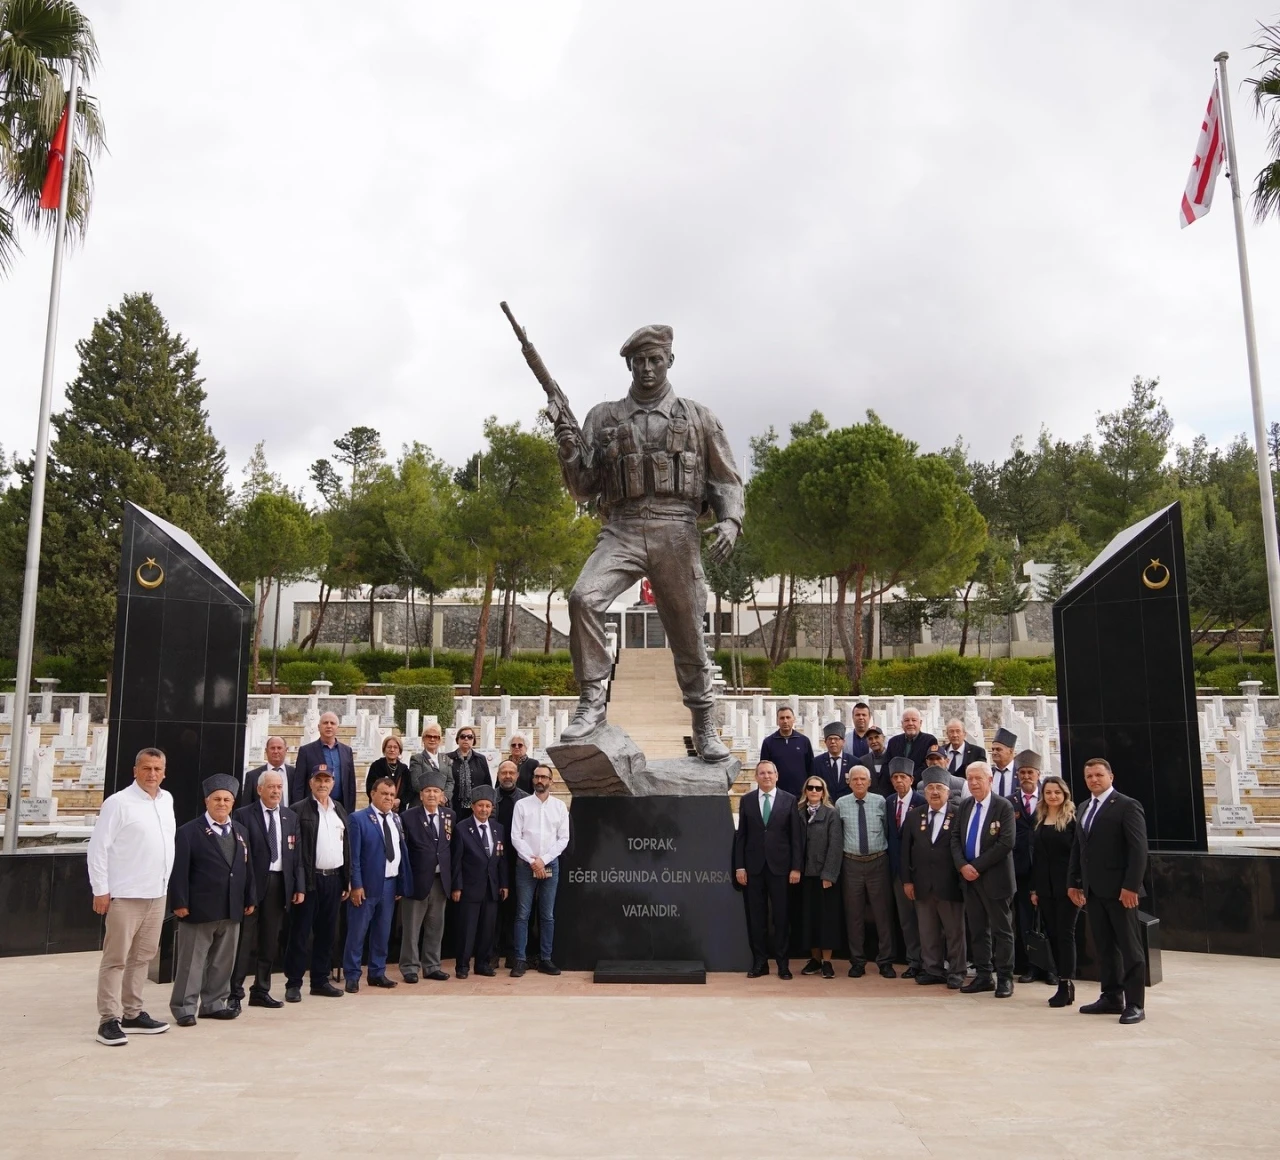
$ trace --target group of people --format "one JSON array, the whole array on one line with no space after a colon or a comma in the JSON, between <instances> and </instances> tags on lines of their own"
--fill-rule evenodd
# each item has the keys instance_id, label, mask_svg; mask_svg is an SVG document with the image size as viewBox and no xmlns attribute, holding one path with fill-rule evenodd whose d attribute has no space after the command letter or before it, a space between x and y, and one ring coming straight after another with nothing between
<instances>
[{"instance_id":1,"label":"group of people","mask_svg":"<svg viewBox=\"0 0 1280 1160\"><path fill-rule=\"evenodd\" d=\"M798 943L811 949L802 973L832 979L842 911L850 958L849 977L863 977L867 967L865 916L870 911L876 931L875 963L882 978L895 978L895 918L905 945L905 977L969 994L993 991L996 998L1012 997L1017 959L1024 960L1019 982L1042 980L1056 985L1050 1007L1074 1005L1078 916L1085 909L1099 960L1101 995L1081 1012L1118 1015L1124 1025L1144 1021L1145 962L1138 911L1149 856L1142 804L1115 790L1113 770L1102 757L1087 760L1082 771L1090 796L1079 818L1068 784L1056 775L1042 776L1044 760L1030 748L1015 753L1016 735L997 729L989 760L984 748L968 742L960 720L947 723L945 745L921 729L921 715L911 708L902 715L902 732L886 741L864 702L857 703L851 729L836 721L824 728L825 753L817 757L786 706L778 711L778 730L765 739L756 771L757 788L742 797L733 854L736 879L744 891L753 978L768 974L771 957L781 978L790 979L791 915L797 909Z\"/></svg>"},{"instance_id":2,"label":"group of people","mask_svg":"<svg viewBox=\"0 0 1280 1160\"><path fill-rule=\"evenodd\" d=\"M510 739L511 756L491 772L470 727L458 730L458 749L444 754L438 725L424 728L422 749L406 767L398 738L388 738L367 779L368 807L356 809L354 758L350 747L337 740L337 717L321 717L318 740L300 747L295 766L287 765L284 739L269 738L264 763L240 780L225 774L204 779L204 813L177 827L172 798L163 788L166 755L151 747L138 752L130 785L105 799L87 851L94 910L106 918L98 987L98 1043L127 1045L129 1035L164 1033L170 1025L143 1010L142 988L168 913L178 921L170 1009L176 1025L191 1028L200 1019L235 1019L244 1005L274 1009L301 1000L305 978L312 996L332 998L358 993L362 979L377 989L397 986L386 972L394 913L400 913L399 973L406 984L449 979L440 962L447 906L456 907L456 977L494 976L502 953L514 978L534 967L543 974L559 975L552 954L559 860L570 839L568 809L550 793L553 771L528 755L524 737ZM283 948L284 1001L272 995L272 972ZM535 908L538 942L536 959L527 955ZM338 958L344 987L330 978Z\"/></svg>"}]
</instances>

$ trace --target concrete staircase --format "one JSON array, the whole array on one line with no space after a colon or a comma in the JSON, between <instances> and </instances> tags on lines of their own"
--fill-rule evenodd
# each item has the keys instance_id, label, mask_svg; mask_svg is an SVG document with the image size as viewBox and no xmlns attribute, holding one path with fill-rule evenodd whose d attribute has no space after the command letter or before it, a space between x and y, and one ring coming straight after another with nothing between
<instances>
[{"instance_id":1,"label":"concrete staircase","mask_svg":"<svg viewBox=\"0 0 1280 1160\"><path fill-rule=\"evenodd\" d=\"M681 700L681 693L675 677L672 653L667 649L623 649L620 654L611 688L608 715L609 721L625 730L649 758L670 758L686 756L687 751L684 739L690 732L690 715Z\"/></svg>"}]
</instances>

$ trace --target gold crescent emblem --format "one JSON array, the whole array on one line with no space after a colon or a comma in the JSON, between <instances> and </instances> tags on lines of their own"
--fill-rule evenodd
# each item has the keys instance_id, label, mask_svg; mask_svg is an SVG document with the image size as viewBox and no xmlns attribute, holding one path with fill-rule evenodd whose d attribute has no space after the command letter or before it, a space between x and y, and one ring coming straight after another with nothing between
<instances>
[{"instance_id":1,"label":"gold crescent emblem","mask_svg":"<svg viewBox=\"0 0 1280 1160\"><path fill-rule=\"evenodd\" d=\"M163 583L165 576L164 570L154 558L148 558L136 569L135 578L141 587L149 590L157 588ZM143 572L147 569L154 570L155 575L150 579L144 578Z\"/></svg>"},{"instance_id":2,"label":"gold crescent emblem","mask_svg":"<svg viewBox=\"0 0 1280 1160\"><path fill-rule=\"evenodd\" d=\"M1152 559L1148 565L1144 568L1141 576L1143 584L1149 589L1156 590L1164 588L1169 583L1171 576L1170 570L1158 559Z\"/></svg>"}]
</instances>

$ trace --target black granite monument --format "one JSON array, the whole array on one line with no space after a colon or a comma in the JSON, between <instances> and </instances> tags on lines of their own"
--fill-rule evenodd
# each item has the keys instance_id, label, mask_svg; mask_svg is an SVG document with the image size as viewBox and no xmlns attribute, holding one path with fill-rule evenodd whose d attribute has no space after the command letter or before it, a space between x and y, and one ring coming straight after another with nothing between
<instances>
[{"instance_id":1,"label":"black granite monument","mask_svg":"<svg viewBox=\"0 0 1280 1160\"><path fill-rule=\"evenodd\" d=\"M109 712L109 746L105 774L105 794L115 792L131 780L134 757L139 749L154 745L167 753L166 789L173 793L178 824L197 816L202 808L200 781L215 772L240 777L243 767L253 603L186 532L130 502L125 507Z\"/></svg>"},{"instance_id":2,"label":"black granite monument","mask_svg":"<svg viewBox=\"0 0 1280 1160\"><path fill-rule=\"evenodd\" d=\"M1176 502L1118 534L1055 603L1053 612L1062 770L1079 801L1085 794L1082 765L1091 756L1105 757L1114 767L1117 789L1140 800L1145 811L1151 851L1205 851L1207 840L1180 505Z\"/></svg>"}]
</instances>

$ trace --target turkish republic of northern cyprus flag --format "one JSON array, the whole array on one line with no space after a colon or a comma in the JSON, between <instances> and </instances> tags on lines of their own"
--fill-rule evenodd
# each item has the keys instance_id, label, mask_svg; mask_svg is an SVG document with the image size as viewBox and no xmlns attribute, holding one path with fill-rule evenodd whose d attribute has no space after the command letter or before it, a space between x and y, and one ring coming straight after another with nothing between
<instances>
[{"instance_id":1,"label":"turkish republic of northern cyprus flag","mask_svg":"<svg viewBox=\"0 0 1280 1160\"><path fill-rule=\"evenodd\" d=\"M1221 117L1221 104L1217 80L1215 80L1202 124L1191 171L1180 206L1180 225L1183 229L1210 211L1215 184L1225 158L1225 142Z\"/></svg>"}]
</instances>

